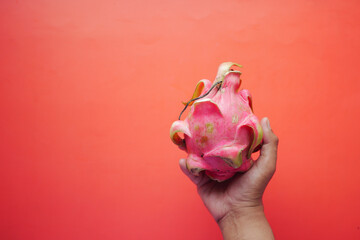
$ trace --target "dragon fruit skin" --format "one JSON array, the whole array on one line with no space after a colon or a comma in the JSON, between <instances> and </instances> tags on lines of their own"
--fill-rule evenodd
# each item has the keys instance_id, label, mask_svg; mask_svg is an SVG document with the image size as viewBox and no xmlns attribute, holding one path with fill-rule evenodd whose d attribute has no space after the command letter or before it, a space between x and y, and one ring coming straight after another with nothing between
<instances>
[{"instance_id":1,"label":"dragon fruit skin","mask_svg":"<svg viewBox=\"0 0 360 240\"><path fill-rule=\"evenodd\" d=\"M186 160L187 169L193 174L198 175L202 170L212 179L220 182L229 179L237 172L243 172L248 170L252 166L253 162L251 155L254 151L258 150L262 141L262 129L258 119L253 113L251 96L248 90L244 90L238 91L241 83L240 77L241 73L230 68L234 66L242 67L239 65L231 62L227 62L220 65L214 84L221 83L210 92L206 97L196 100L191 107L188 116L183 120L175 121L172 125L170 131L170 136L173 142L189 154ZM212 83L208 80L204 79L197 84L193 98L203 95L212 87ZM180 137L179 133L183 133L184 139Z\"/></svg>"}]
</instances>

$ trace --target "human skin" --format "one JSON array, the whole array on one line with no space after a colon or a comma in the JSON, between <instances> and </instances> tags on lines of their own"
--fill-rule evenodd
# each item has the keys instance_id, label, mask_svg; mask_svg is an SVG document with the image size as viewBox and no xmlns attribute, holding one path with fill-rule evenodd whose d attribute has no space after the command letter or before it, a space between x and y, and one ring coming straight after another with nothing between
<instances>
[{"instance_id":1,"label":"human skin","mask_svg":"<svg viewBox=\"0 0 360 240\"><path fill-rule=\"evenodd\" d=\"M239 173L227 181L221 182L210 180L202 171L198 177L187 171L185 159L181 159L179 163L181 169L197 187L197 191L205 205L218 224L225 240L241 240L245 239L260 240L275 239L270 226L265 216L262 198L265 190L276 169L278 138L272 131L268 118L262 118L261 123L263 130L263 137L264 141L260 151L260 155L250 170L242 174Z\"/></svg>"}]
</instances>

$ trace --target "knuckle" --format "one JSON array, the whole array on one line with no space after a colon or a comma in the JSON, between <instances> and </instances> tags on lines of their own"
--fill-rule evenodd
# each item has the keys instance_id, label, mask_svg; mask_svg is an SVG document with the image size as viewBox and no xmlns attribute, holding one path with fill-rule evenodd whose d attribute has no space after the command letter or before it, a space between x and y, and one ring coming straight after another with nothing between
<instances>
[{"instance_id":1,"label":"knuckle","mask_svg":"<svg viewBox=\"0 0 360 240\"><path fill-rule=\"evenodd\" d=\"M273 137L273 141L277 146L279 142L279 137L275 135Z\"/></svg>"}]
</instances>

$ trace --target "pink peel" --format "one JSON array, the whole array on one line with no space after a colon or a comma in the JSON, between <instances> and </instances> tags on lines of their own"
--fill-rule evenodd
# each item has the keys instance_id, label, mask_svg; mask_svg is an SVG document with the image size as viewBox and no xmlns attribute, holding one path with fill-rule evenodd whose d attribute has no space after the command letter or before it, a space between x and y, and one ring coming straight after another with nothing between
<instances>
[{"instance_id":1,"label":"pink peel","mask_svg":"<svg viewBox=\"0 0 360 240\"><path fill-rule=\"evenodd\" d=\"M213 85L218 84L218 86L212 89L207 96L199 99L188 105L191 106L188 116L183 120L175 121L172 125L170 131L170 137L175 144L188 153L186 164L189 171L195 175L199 175L200 171L205 171L206 175L215 180L222 181L229 179L237 173L246 171L252 166L253 162L251 155L254 151L258 150L261 144L262 138L262 129L258 119L253 113L252 106L252 100L250 92L247 90L238 91L241 83L240 77L241 73L230 68L234 66L242 67L239 65L231 62L227 62L220 65L216 78L213 84L208 80L204 79L197 84L193 97L196 98L205 94ZM180 137L179 133L183 134L184 138Z\"/></svg>"}]
</instances>

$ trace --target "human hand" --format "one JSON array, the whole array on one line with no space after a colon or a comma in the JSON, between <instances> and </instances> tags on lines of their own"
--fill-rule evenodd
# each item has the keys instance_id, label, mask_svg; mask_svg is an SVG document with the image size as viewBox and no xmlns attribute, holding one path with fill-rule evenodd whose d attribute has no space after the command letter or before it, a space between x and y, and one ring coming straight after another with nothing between
<instances>
[{"instance_id":1,"label":"human hand","mask_svg":"<svg viewBox=\"0 0 360 240\"><path fill-rule=\"evenodd\" d=\"M261 150L259 158L255 161L253 166L245 173L239 173L227 181L221 182L214 181L209 178L202 171L198 177L187 171L185 159L181 159L179 163L181 169L197 187L198 193L205 205L221 228L226 219L231 219L246 216L252 216L252 212L259 217L262 214L264 218L263 211L262 197L266 187L275 172L276 166L277 155L278 137L273 133L268 119L264 118L261 122L264 140Z\"/></svg>"}]
</instances>

